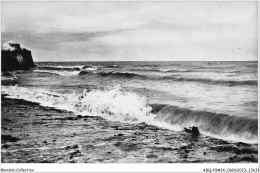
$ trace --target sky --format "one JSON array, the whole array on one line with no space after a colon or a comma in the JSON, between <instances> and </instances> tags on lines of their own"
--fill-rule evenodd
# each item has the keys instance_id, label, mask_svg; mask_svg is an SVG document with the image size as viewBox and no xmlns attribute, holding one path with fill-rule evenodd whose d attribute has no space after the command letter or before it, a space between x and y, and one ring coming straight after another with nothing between
<instances>
[{"instance_id":1,"label":"sky","mask_svg":"<svg viewBox=\"0 0 260 173\"><path fill-rule=\"evenodd\" d=\"M257 27L258 23L257 2L236 1L226 2L222 1L180 2L181 1L167 2L136 2L132 1L118 2L113 1L101 2L49 2L2 2L1 11L2 20L1 27L1 43L12 40L19 43L24 47L32 51L34 61L244 61L257 60L258 54L258 38Z\"/></svg>"}]
</instances>

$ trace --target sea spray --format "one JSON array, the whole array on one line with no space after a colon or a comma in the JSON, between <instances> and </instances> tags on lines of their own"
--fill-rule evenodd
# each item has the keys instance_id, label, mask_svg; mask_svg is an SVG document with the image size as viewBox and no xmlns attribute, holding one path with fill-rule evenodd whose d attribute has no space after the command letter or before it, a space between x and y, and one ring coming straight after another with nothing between
<instances>
[{"instance_id":1,"label":"sea spray","mask_svg":"<svg viewBox=\"0 0 260 173\"><path fill-rule=\"evenodd\" d=\"M65 94L38 89L21 87L17 86L2 86L2 93L8 94L10 98L24 99L30 101L39 103L44 106L53 107L59 109L63 109L74 112L76 114L94 116L100 116L110 120L134 123L143 122L151 123L155 116L151 112L152 108L148 104L146 98L138 95L134 93L128 92L123 91L120 85L116 85L113 89L109 90L94 90L90 91L84 90L83 94Z\"/></svg>"},{"instance_id":2,"label":"sea spray","mask_svg":"<svg viewBox=\"0 0 260 173\"><path fill-rule=\"evenodd\" d=\"M113 89L109 90L93 90L90 92L86 92L86 89L83 93L83 95L79 96L79 100L75 105L75 109L77 114L90 115L95 115L103 117L114 120L126 122L141 122L148 121L153 119L153 115L151 113L151 107L147 103L146 98L130 92L126 92L122 91L121 85L116 85Z\"/></svg>"}]
</instances>

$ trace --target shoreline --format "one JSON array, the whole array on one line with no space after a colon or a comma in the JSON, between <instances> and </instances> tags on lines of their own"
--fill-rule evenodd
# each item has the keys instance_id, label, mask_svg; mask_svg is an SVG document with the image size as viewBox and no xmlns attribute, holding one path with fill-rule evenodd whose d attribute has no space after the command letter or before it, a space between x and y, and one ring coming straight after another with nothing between
<instances>
[{"instance_id":1,"label":"shoreline","mask_svg":"<svg viewBox=\"0 0 260 173\"><path fill-rule=\"evenodd\" d=\"M248 144L240 142L231 142L202 135L193 138L189 133L181 132L176 132L143 123L135 124L129 124L118 122L112 122L100 117L82 116L63 110L40 106L39 104L23 100L6 98L3 94L1 95L2 101L2 142L1 146L2 150L2 163L199 163L235 163L233 162L256 163L258 160L258 144Z\"/></svg>"}]
</instances>

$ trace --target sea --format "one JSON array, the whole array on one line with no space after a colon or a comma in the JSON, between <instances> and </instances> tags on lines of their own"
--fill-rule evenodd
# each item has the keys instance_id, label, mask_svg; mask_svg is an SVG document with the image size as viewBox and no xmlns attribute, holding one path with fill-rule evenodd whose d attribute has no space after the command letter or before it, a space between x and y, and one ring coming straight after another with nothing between
<instances>
[{"instance_id":1,"label":"sea","mask_svg":"<svg viewBox=\"0 0 260 173\"><path fill-rule=\"evenodd\" d=\"M89 116L99 116L111 121L119 121L125 123L139 123L144 122L148 124L157 126L175 131L183 131L184 127L189 127L196 126L203 135L234 141L239 141L247 143L258 143L258 61L252 61L244 62L240 61L212 61L208 62L204 61L155 61L107 61L99 62L36 62L37 67L33 70L24 72L20 71L15 72L10 76L2 76L2 84L1 89L2 94L8 94L10 98L22 99L34 102L39 103L43 106L70 111L76 115Z\"/></svg>"}]
</instances>

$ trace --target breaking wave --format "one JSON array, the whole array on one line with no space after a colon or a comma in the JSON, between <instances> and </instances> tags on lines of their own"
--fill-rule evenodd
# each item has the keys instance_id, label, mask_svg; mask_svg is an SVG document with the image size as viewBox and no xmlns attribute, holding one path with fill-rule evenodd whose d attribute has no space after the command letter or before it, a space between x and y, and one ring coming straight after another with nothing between
<instances>
[{"instance_id":1,"label":"breaking wave","mask_svg":"<svg viewBox=\"0 0 260 173\"><path fill-rule=\"evenodd\" d=\"M37 69L40 70L49 70L64 71L79 71L81 68L77 66L37 66Z\"/></svg>"},{"instance_id":2,"label":"breaking wave","mask_svg":"<svg viewBox=\"0 0 260 173\"><path fill-rule=\"evenodd\" d=\"M126 122L149 122L149 118L153 119L154 114L151 114L151 107L147 103L146 98L138 95L134 93L128 92L123 91L119 85L110 90L94 90L90 91L84 90L83 94L65 94L38 89L32 89L23 87L15 86L2 86L2 93L8 94L10 98L22 99L30 101L39 103L43 106L52 107L59 109L63 109L74 112L76 114L86 116L86 115L93 116L100 116L105 118L111 120Z\"/></svg>"},{"instance_id":3,"label":"breaking wave","mask_svg":"<svg viewBox=\"0 0 260 173\"><path fill-rule=\"evenodd\" d=\"M99 70L100 68L100 67L89 65L85 65L87 66L83 66L81 69L92 71Z\"/></svg>"},{"instance_id":4,"label":"breaking wave","mask_svg":"<svg viewBox=\"0 0 260 173\"><path fill-rule=\"evenodd\" d=\"M253 143L257 143L258 137L258 120L245 117L242 117L225 114L220 114L211 112L203 111L197 111L186 109L180 108L176 106L166 106L159 111L156 120L168 123L174 126L186 127L195 126L199 127L200 130L206 134L210 134L214 136L219 136L223 138L244 141L248 142L249 141Z\"/></svg>"},{"instance_id":5,"label":"breaking wave","mask_svg":"<svg viewBox=\"0 0 260 173\"><path fill-rule=\"evenodd\" d=\"M138 123L143 122L165 128L178 131L183 130L184 127L194 126L198 126L201 132L208 135L235 141L240 141L248 143L257 143L258 129L257 119L253 119L209 112L201 111L195 111L181 108L174 106L165 106L156 114L152 112L152 108L147 102L146 98L135 93L124 91L119 84L110 90L84 90L82 94L73 94L53 92L41 89L29 88L14 86L2 86L2 94L7 94L9 98L22 99L41 104L42 106L51 107L58 109L62 109L73 112L77 115L87 116L100 116L112 121L119 121L129 123Z\"/></svg>"},{"instance_id":6,"label":"breaking wave","mask_svg":"<svg viewBox=\"0 0 260 173\"><path fill-rule=\"evenodd\" d=\"M57 75L62 76L72 76L77 75L81 72L77 71L71 71L57 70L34 70L34 72L39 73L45 73Z\"/></svg>"}]
</instances>

